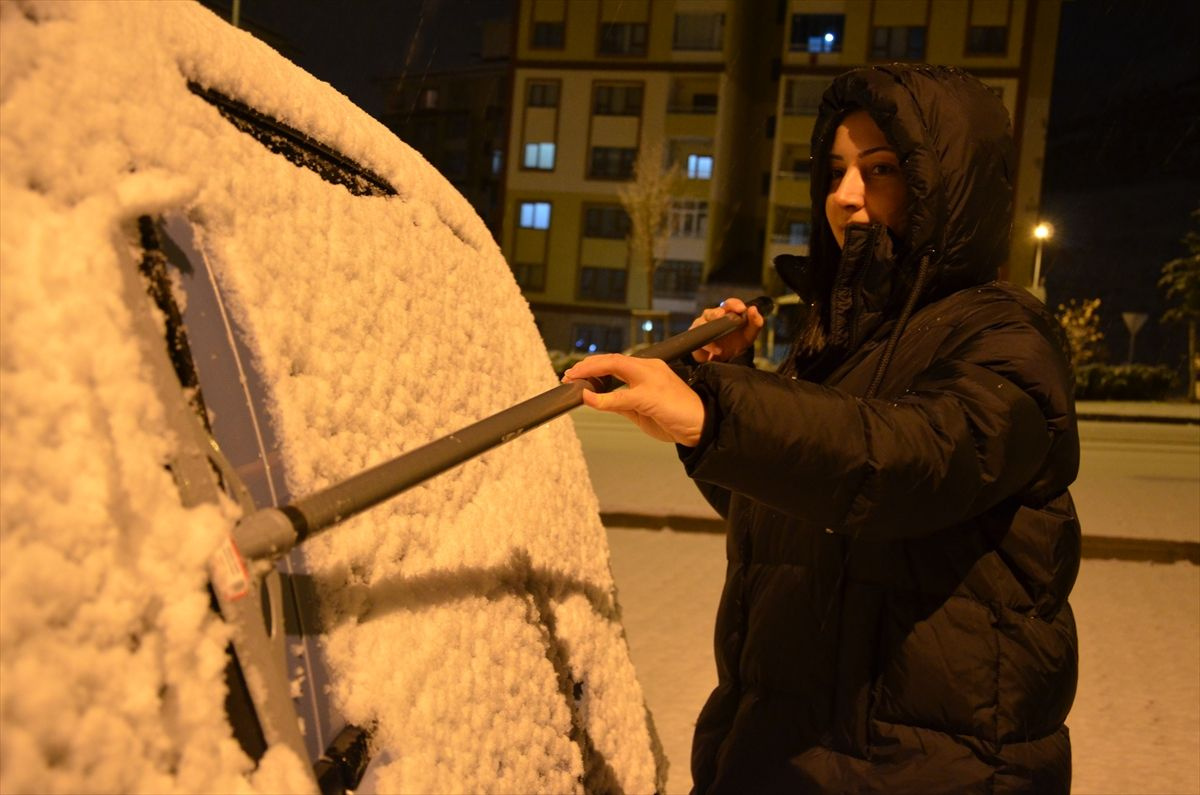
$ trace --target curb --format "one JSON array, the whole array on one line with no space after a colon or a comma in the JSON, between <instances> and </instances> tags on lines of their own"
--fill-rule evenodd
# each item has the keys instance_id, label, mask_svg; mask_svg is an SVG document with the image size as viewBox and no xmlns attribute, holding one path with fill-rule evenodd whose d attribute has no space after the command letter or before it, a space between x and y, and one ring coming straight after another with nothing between
<instances>
[{"instance_id":1,"label":"curb","mask_svg":"<svg viewBox=\"0 0 1200 795\"><path fill-rule=\"evenodd\" d=\"M1084 535L1082 539L1082 559L1110 559L1128 561L1160 563L1189 562L1200 566L1200 542L1159 539L1136 539L1132 538ZM675 515L660 515L620 512L600 512L601 523L608 528L617 528L661 530L723 534L726 529L723 519Z\"/></svg>"},{"instance_id":2,"label":"curb","mask_svg":"<svg viewBox=\"0 0 1200 795\"><path fill-rule=\"evenodd\" d=\"M1108 559L1162 563L1172 563L1186 561L1200 566L1200 542L1176 541L1161 539L1137 539L1117 537L1091 536L1085 535L1082 540L1082 557L1086 559Z\"/></svg>"},{"instance_id":3,"label":"curb","mask_svg":"<svg viewBox=\"0 0 1200 795\"><path fill-rule=\"evenodd\" d=\"M670 514L663 515L617 512L600 512L601 523L606 527L663 530L670 530L680 532L692 532L725 534L725 522L721 518L686 516Z\"/></svg>"},{"instance_id":4,"label":"curb","mask_svg":"<svg viewBox=\"0 0 1200 795\"><path fill-rule=\"evenodd\" d=\"M1077 421L1113 422L1161 424L1192 425L1200 425L1200 418L1177 416L1143 415L1102 414L1092 413L1077 413L1076 417Z\"/></svg>"}]
</instances>

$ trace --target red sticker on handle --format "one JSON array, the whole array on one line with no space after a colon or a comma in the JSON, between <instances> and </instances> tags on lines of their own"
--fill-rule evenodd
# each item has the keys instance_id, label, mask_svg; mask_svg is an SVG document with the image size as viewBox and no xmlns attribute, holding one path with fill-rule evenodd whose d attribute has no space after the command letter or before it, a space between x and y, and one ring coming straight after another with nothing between
<instances>
[{"instance_id":1,"label":"red sticker on handle","mask_svg":"<svg viewBox=\"0 0 1200 795\"><path fill-rule=\"evenodd\" d=\"M210 563L210 574L214 588L220 597L228 601L235 601L247 595L249 591L250 579L245 563L231 536L227 536L213 556Z\"/></svg>"}]
</instances>

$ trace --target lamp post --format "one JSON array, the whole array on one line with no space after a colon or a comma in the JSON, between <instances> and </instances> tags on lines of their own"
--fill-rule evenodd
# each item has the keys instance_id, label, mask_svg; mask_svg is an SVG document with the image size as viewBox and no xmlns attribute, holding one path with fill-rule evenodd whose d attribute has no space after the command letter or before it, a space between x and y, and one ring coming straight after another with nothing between
<instances>
[{"instance_id":1,"label":"lamp post","mask_svg":"<svg viewBox=\"0 0 1200 795\"><path fill-rule=\"evenodd\" d=\"M1044 242L1052 237L1054 232L1053 226L1046 222L1038 222L1033 231L1033 235L1036 241L1035 250L1035 258L1031 292L1044 301L1045 293L1042 283L1041 267Z\"/></svg>"}]
</instances>

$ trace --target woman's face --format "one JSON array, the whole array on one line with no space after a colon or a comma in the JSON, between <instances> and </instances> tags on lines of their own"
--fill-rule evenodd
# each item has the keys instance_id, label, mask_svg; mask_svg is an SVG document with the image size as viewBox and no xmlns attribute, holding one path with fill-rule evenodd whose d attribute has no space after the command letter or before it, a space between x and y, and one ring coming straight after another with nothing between
<instances>
[{"instance_id":1,"label":"woman's face","mask_svg":"<svg viewBox=\"0 0 1200 795\"><path fill-rule=\"evenodd\" d=\"M831 177L826 200L826 217L839 247L844 247L846 225L852 223L882 223L901 237L906 231L908 199L905 180L897 154L879 128L864 110L848 114L836 130L829 163Z\"/></svg>"}]
</instances>

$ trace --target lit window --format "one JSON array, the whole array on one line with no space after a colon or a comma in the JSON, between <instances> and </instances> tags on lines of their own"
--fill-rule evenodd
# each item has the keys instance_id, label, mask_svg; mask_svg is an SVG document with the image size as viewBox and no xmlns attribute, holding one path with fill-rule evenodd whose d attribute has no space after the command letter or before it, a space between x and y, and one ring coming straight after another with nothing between
<instances>
[{"instance_id":1,"label":"lit window","mask_svg":"<svg viewBox=\"0 0 1200 795\"><path fill-rule=\"evenodd\" d=\"M523 165L525 169L550 170L554 169L556 147L554 143L530 143L525 145L525 151Z\"/></svg>"},{"instance_id":2,"label":"lit window","mask_svg":"<svg viewBox=\"0 0 1200 795\"><path fill-rule=\"evenodd\" d=\"M711 179L712 173L713 160L712 156L690 154L687 159L686 175L688 179L706 180Z\"/></svg>"},{"instance_id":3,"label":"lit window","mask_svg":"<svg viewBox=\"0 0 1200 795\"><path fill-rule=\"evenodd\" d=\"M841 14L794 14L792 20L790 43L790 50L796 52L824 53L841 52L845 17Z\"/></svg>"},{"instance_id":4,"label":"lit window","mask_svg":"<svg viewBox=\"0 0 1200 795\"><path fill-rule=\"evenodd\" d=\"M519 216L519 224L521 228L547 230L550 224L551 205L547 202L521 202Z\"/></svg>"}]
</instances>

